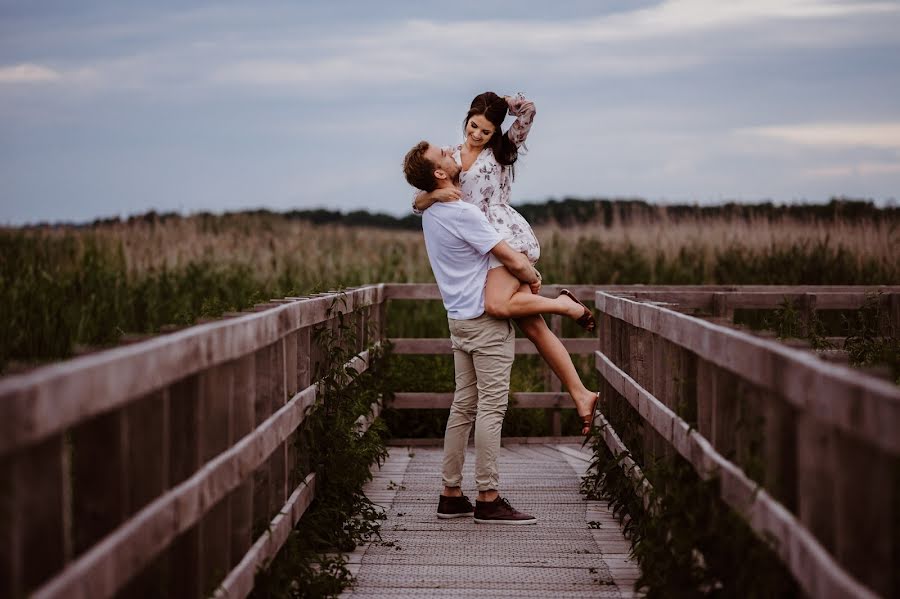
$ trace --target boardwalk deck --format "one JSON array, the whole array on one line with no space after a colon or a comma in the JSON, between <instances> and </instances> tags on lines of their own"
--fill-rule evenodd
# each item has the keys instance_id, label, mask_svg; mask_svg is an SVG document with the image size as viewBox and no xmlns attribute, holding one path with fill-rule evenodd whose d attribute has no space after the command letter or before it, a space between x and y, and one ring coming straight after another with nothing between
<instances>
[{"instance_id":1,"label":"boardwalk deck","mask_svg":"<svg viewBox=\"0 0 900 599\"><path fill-rule=\"evenodd\" d=\"M514 506L539 518L536 526L492 526L475 524L472 519L439 520L434 516L440 484L441 449L432 447L393 447L386 463L374 472L375 478L366 488L367 496L386 510L381 540L359 547L350 557L350 569L356 576L356 585L342 596L357 599L465 597L529 598L634 597L633 584L639 574L638 566L628 559L629 544L605 503L585 500L579 493L579 481L587 466L589 455L576 444L510 444L501 449L500 462L502 492ZM464 490L472 497L474 454L470 446L464 471Z\"/></svg>"}]
</instances>

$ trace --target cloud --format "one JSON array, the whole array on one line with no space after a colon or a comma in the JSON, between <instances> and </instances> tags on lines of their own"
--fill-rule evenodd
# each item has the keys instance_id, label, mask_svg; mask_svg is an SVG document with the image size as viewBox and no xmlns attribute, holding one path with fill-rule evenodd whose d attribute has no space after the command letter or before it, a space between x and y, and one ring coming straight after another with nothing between
<instances>
[{"instance_id":1,"label":"cloud","mask_svg":"<svg viewBox=\"0 0 900 599\"><path fill-rule=\"evenodd\" d=\"M859 177L866 177L878 175L888 175L900 173L900 162L890 163L865 162L863 163L831 166L805 169L803 172L804 176L815 178L819 177L836 178Z\"/></svg>"},{"instance_id":2,"label":"cloud","mask_svg":"<svg viewBox=\"0 0 900 599\"><path fill-rule=\"evenodd\" d=\"M23 84L40 83L56 81L62 77L61 73L51 68L37 64L27 63L22 63L15 65L0 67L0 84Z\"/></svg>"},{"instance_id":3,"label":"cloud","mask_svg":"<svg viewBox=\"0 0 900 599\"><path fill-rule=\"evenodd\" d=\"M890 122L862 123L816 123L760 127L739 129L737 134L760 136L795 144L825 147L861 147L900 150L900 122Z\"/></svg>"}]
</instances>

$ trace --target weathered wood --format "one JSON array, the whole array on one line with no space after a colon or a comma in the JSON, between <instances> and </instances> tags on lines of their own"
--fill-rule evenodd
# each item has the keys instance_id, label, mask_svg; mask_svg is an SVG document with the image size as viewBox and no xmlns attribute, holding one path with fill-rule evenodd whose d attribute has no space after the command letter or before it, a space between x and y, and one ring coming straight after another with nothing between
<instances>
[{"instance_id":1,"label":"weathered wood","mask_svg":"<svg viewBox=\"0 0 900 599\"><path fill-rule=\"evenodd\" d=\"M253 431L255 424L256 368L255 355L249 355L235 361L233 368L232 434L232 445L238 442ZM253 480L251 478L241 483L231 494L231 552L229 562L230 568L235 566L250 547L252 542L253 494Z\"/></svg>"},{"instance_id":2,"label":"weathered wood","mask_svg":"<svg viewBox=\"0 0 900 599\"><path fill-rule=\"evenodd\" d=\"M286 541L292 529L309 506L315 496L315 473L310 473L302 484L297 487L267 527L270 532L260 537L237 565L225 578L212 596L219 598L242 599L248 595L252 589L256 573L271 561Z\"/></svg>"},{"instance_id":3,"label":"weathered wood","mask_svg":"<svg viewBox=\"0 0 900 599\"><path fill-rule=\"evenodd\" d=\"M764 484L773 497L793 513L797 513L797 477L798 453L797 412L792 406L779 397L766 394L759 398L761 415L763 422L763 464L765 469Z\"/></svg>"},{"instance_id":4,"label":"weathered wood","mask_svg":"<svg viewBox=\"0 0 900 599\"><path fill-rule=\"evenodd\" d=\"M128 477L128 500L127 513L131 516L163 494L168 487L170 446L169 441L170 416L169 411L169 389L164 389L137 401L126 407L125 414L129 438L127 463ZM169 559L157 559L129 582L122 594L130 598L141 599L154 599L168 592Z\"/></svg>"},{"instance_id":5,"label":"weathered wood","mask_svg":"<svg viewBox=\"0 0 900 599\"><path fill-rule=\"evenodd\" d=\"M773 549L810 597L859 597L876 598L873 592L851 577L794 516L749 478L736 466L725 458L703 437L603 355L597 352L597 370L636 408L642 403L659 416L647 420L663 435L703 478L720 477L721 497L745 519L760 538L773 541Z\"/></svg>"},{"instance_id":6,"label":"weathered wood","mask_svg":"<svg viewBox=\"0 0 900 599\"><path fill-rule=\"evenodd\" d=\"M810 293L803 293L799 301L800 317L801 324L800 335L803 338L809 338L812 333L816 315L817 295Z\"/></svg>"},{"instance_id":7,"label":"weathered wood","mask_svg":"<svg viewBox=\"0 0 900 599\"><path fill-rule=\"evenodd\" d=\"M66 462L63 455L70 450L64 445L63 436L58 436L47 440L23 453L13 454L0 459L2 517L0 531L4 545L0 550L0 574L0 593L11 598L23 597L63 566L65 558L65 536L63 512L64 483L66 479L63 467Z\"/></svg>"},{"instance_id":8,"label":"weathered wood","mask_svg":"<svg viewBox=\"0 0 900 599\"><path fill-rule=\"evenodd\" d=\"M832 429L813 414L800 412L797 416L796 442L797 458L797 513L800 521L815 536L825 549L833 552L835 545L834 523L836 511L835 500L835 461L833 435Z\"/></svg>"},{"instance_id":9,"label":"weathered wood","mask_svg":"<svg viewBox=\"0 0 900 599\"><path fill-rule=\"evenodd\" d=\"M233 396L236 362L230 362L211 369L200 376L199 419L200 427L197 432L200 444L200 461L205 464L229 448L233 442L232 426ZM200 579L199 583L203 596L207 596L230 568L231 552L231 508L228 494L212 505L211 509L203 516L198 524L201 562L199 570L194 574Z\"/></svg>"},{"instance_id":10,"label":"weathered wood","mask_svg":"<svg viewBox=\"0 0 900 599\"><path fill-rule=\"evenodd\" d=\"M835 522L835 556L849 572L862 582L885 597L896 596L900 589L893 588L893 580L900 555L900 547L892 547L896 533L890 529L897 516L896 511L900 498L894 497L893 478L900 462L851 437L837 433L834 438Z\"/></svg>"},{"instance_id":11,"label":"weathered wood","mask_svg":"<svg viewBox=\"0 0 900 599\"><path fill-rule=\"evenodd\" d=\"M129 485L127 464L128 450L128 425L124 412L119 411L94 418L71 431L72 454L71 462L73 487L74 554L80 554L121 523L127 516Z\"/></svg>"},{"instance_id":12,"label":"weathered wood","mask_svg":"<svg viewBox=\"0 0 900 599\"><path fill-rule=\"evenodd\" d=\"M270 345L255 352L256 373L255 418L255 423L257 427L268 418L272 413L275 378L282 375L281 370L276 370L273 358L274 346ZM271 481L272 473L271 461L267 460L259 465L253 475L253 529L255 534L270 521L271 517L270 509L272 502L270 498L273 486Z\"/></svg>"},{"instance_id":13,"label":"weathered wood","mask_svg":"<svg viewBox=\"0 0 900 599\"><path fill-rule=\"evenodd\" d=\"M392 409L449 409L453 399L453 393L417 392L396 392L390 405ZM514 392L509 395L517 408L541 408L574 409L574 404L567 392Z\"/></svg>"},{"instance_id":14,"label":"weathered wood","mask_svg":"<svg viewBox=\"0 0 900 599\"><path fill-rule=\"evenodd\" d=\"M900 389L889 383L834 364L825 363L809 353L788 348L778 343L712 324L660 307L643 304L601 293L597 297L598 308L635 326L641 325L709 361L738 375L749 382L782 396L799 409L814 410L843 431L870 442L893 455L900 454L900 406Z\"/></svg>"},{"instance_id":15,"label":"weathered wood","mask_svg":"<svg viewBox=\"0 0 900 599\"><path fill-rule=\"evenodd\" d=\"M55 597L69 599L91 599L109 597L180 534L196 524L208 508L247 479L250 475L303 420L308 408L315 403L315 387L309 387L298 394L279 411L243 439L215 458L192 476L146 507L79 558L35 594L36 599ZM199 578L192 574L193 581Z\"/></svg>"},{"instance_id":16,"label":"weathered wood","mask_svg":"<svg viewBox=\"0 0 900 599\"><path fill-rule=\"evenodd\" d=\"M270 480L271 486L269 494L269 520L273 517L284 503L289 495L287 488L287 443L282 443L270 457ZM286 382L287 374L286 359L284 342L274 344L271 357L272 381L270 413L275 413L284 405L288 398L286 394Z\"/></svg>"},{"instance_id":17,"label":"weathered wood","mask_svg":"<svg viewBox=\"0 0 900 599\"><path fill-rule=\"evenodd\" d=\"M133 400L211 367L243 356L276 342L292 331L323 321L335 296L329 295L304 301L282 304L265 311L187 328L172 334L157 336L142 342L124 346L36 369L25 374L0 379L0 455L60 432L92 417L116 409ZM370 286L346 293L349 303L358 309L381 301L381 286Z\"/></svg>"},{"instance_id":18,"label":"weathered wood","mask_svg":"<svg viewBox=\"0 0 900 599\"><path fill-rule=\"evenodd\" d=\"M192 477L200 466L200 419L199 400L201 384L201 375L194 375L172 386L170 390L170 468L169 481L173 487ZM175 538L168 551L169 556L168 569L171 575L169 593L175 596L191 599L199 598L201 594L201 578L198 574L201 567L201 549L199 531L196 526L182 528L183 534ZM156 500L150 507L160 502Z\"/></svg>"}]
</instances>

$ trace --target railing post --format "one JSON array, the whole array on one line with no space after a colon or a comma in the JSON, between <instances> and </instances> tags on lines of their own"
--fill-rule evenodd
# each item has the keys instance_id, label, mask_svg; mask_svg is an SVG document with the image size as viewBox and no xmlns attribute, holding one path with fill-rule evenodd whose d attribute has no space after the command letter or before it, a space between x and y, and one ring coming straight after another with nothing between
<instances>
[{"instance_id":1,"label":"railing post","mask_svg":"<svg viewBox=\"0 0 900 599\"><path fill-rule=\"evenodd\" d=\"M199 427L197 434L200 440L200 460L204 465L229 447L232 442L231 419L234 376L233 364L229 362L209 369L202 373L200 378ZM229 569L231 533L230 497L226 495L208 510L199 523L202 561L201 568L196 574L201 580L200 585L204 596L208 596Z\"/></svg>"},{"instance_id":2,"label":"railing post","mask_svg":"<svg viewBox=\"0 0 900 599\"><path fill-rule=\"evenodd\" d=\"M193 474L200 467L199 421L199 375L192 375L170 386L170 470L169 481L170 487L178 484ZM195 525L186 531L173 542L169 553L170 595L174 597L197 598L202 595L201 578L198 574L202 563L201 546L198 527Z\"/></svg>"},{"instance_id":3,"label":"railing post","mask_svg":"<svg viewBox=\"0 0 900 599\"><path fill-rule=\"evenodd\" d=\"M169 389L165 388L137 401L125 409L129 441L127 464L129 484L128 513L133 514L158 497L168 488L169 467ZM168 591L169 563L163 554L130 581L121 592L121 596L150 599L166 595Z\"/></svg>"},{"instance_id":4,"label":"railing post","mask_svg":"<svg viewBox=\"0 0 900 599\"><path fill-rule=\"evenodd\" d=\"M898 458L893 458L861 441L836 432L833 437L834 443L835 517L835 557L858 579L885 597L895 596L900 589L892 587L897 574L899 546L891 546L896 542L897 532L885 527L885 523L896 522L897 488L896 480ZM864 489L876 491L865 493Z\"/></svg>"},{"instance_id":5,"label":"railing post","mask_svg":"<svg viewBox=\"0 0 900 599\"><path fill-rule=\"evenodd\" d=\"M254 354L250 354L237 359L234 365L232 415L232 444L253 431L255 425L256 379L256 363ZM252 475L232 493L231 514L231 545L230 567L235 567L252 545L254 477Z\"/></svg>"}]
</instances>

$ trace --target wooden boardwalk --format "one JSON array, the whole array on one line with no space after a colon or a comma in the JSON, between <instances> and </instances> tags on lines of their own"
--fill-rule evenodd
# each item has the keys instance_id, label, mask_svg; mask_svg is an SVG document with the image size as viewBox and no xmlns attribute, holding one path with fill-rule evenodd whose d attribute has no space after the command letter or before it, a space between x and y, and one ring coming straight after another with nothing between
<instances>
[{"instance_id":1,"label":"wooden boardwalk","mask_svg":"<svg viewBox=\"0 0 900 599\"><path fill-rule=\"evenodd\" d=\"M356 577L356 585L342 597L381 599L400 597L592 598L601 597L629 598L637 596L632 589L639 572L636 564L628 559L629 543L604 502L584 500L579 493L579 481L591 456L577 444L509 444L500 453L501 492L514 506L539 518L536 526L492 526L475 524L471 518L439 520L435 515L440 482L441 447L393 447L386 463L373 471L375 479L366 486L366 495L385 509L387 517L382 526L381 540L359 547L350 557L350 568ZM474 500L473 478L474 452L470 445L464 472L464 492Z\"/></svg>"}]
</instances>

